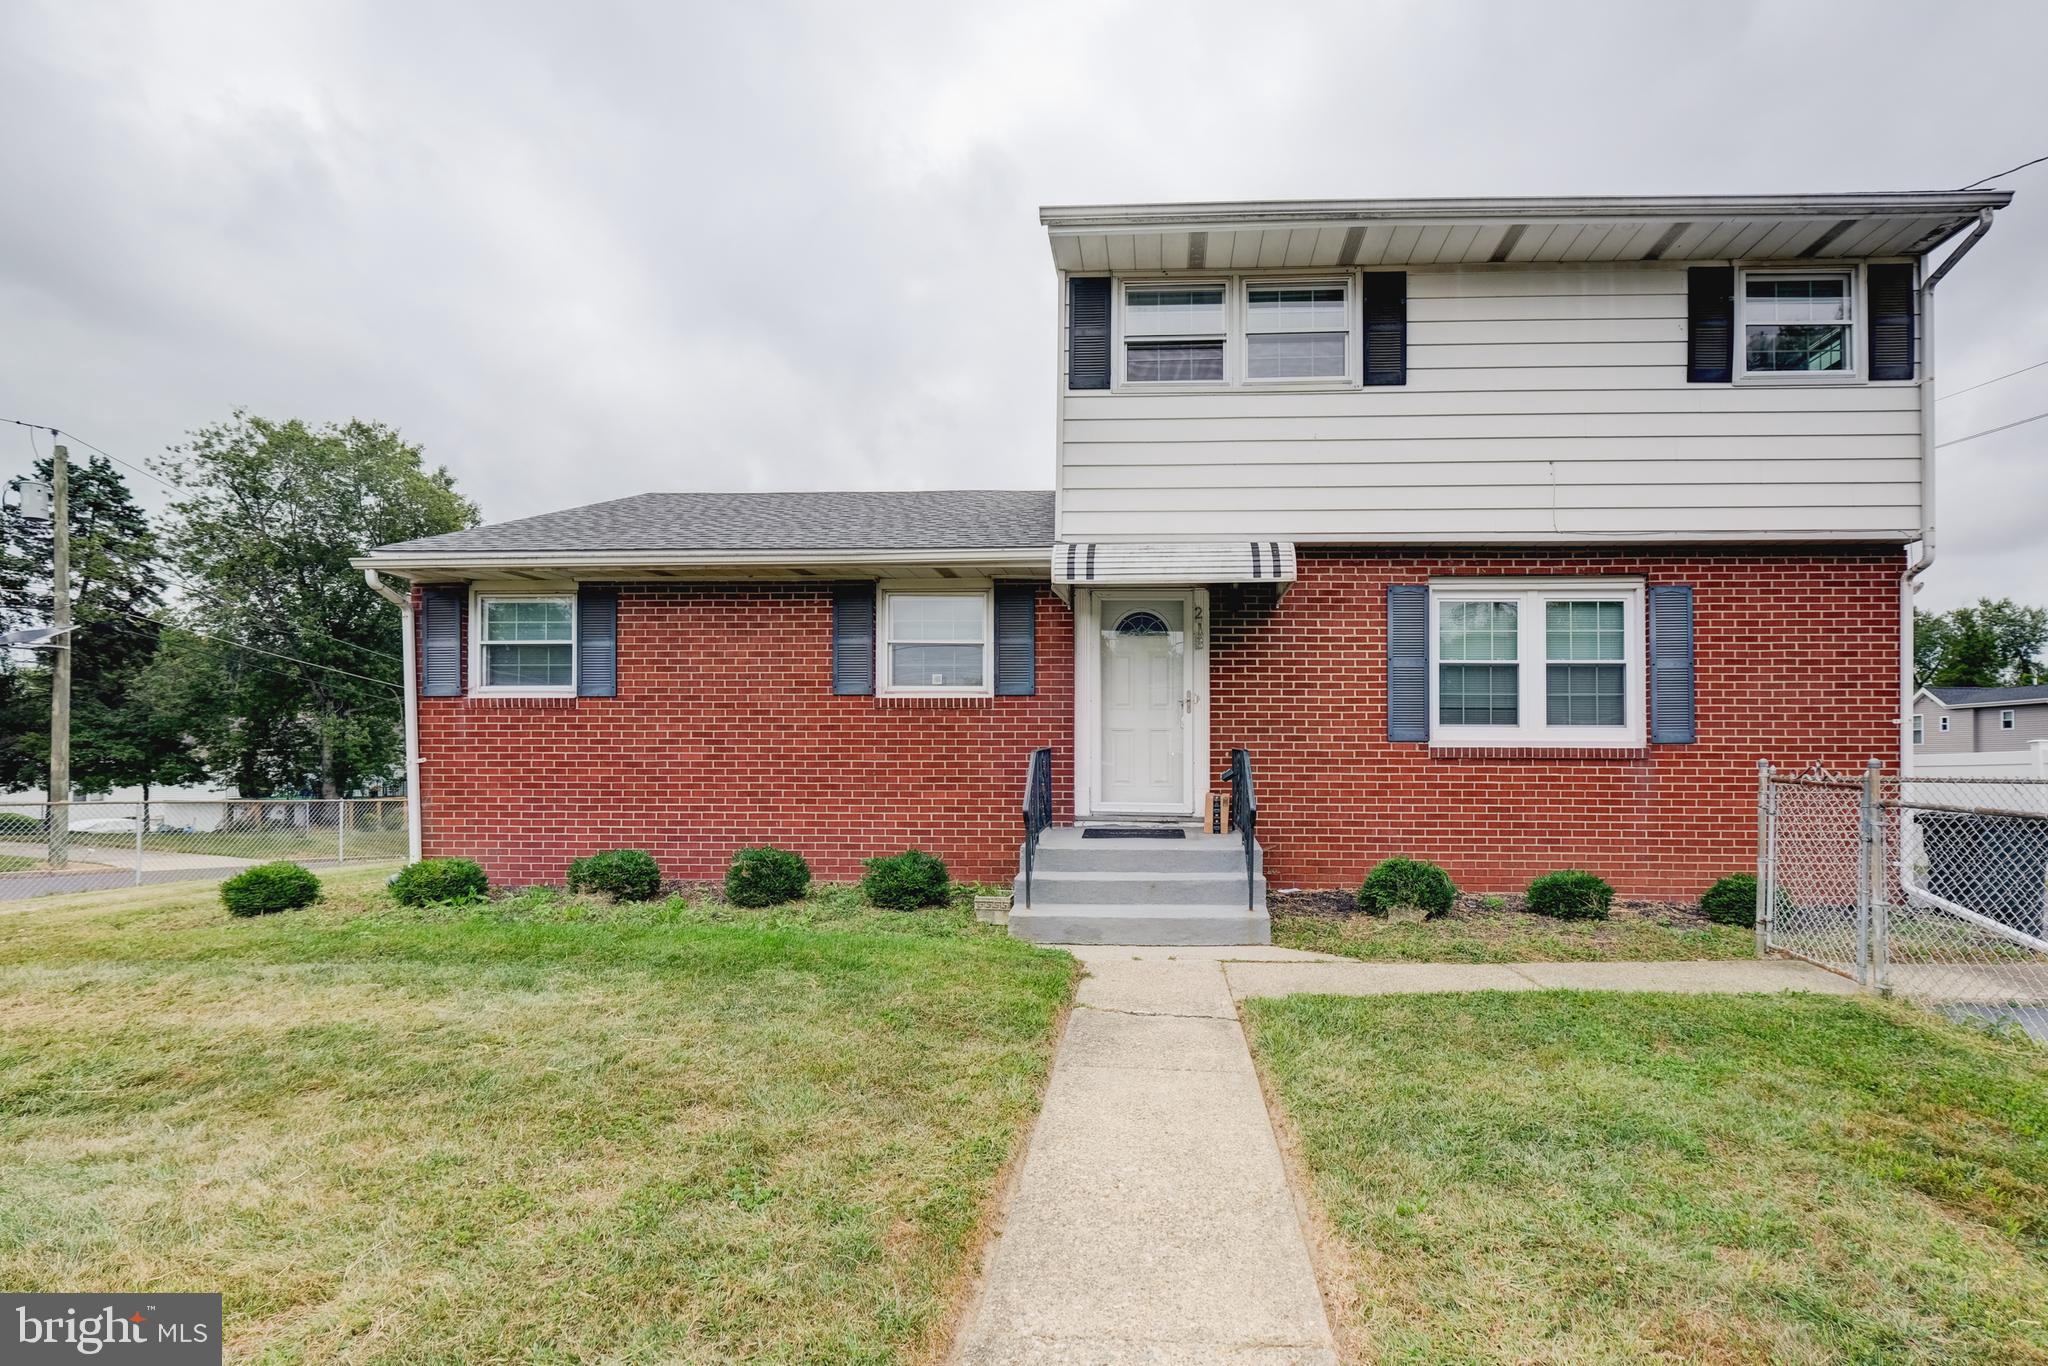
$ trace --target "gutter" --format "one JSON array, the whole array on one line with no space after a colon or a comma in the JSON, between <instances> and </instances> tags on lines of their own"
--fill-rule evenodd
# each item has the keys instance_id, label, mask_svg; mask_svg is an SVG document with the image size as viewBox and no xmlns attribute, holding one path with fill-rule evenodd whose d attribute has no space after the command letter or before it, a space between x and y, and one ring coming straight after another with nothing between
<instances>
[{"instance_id":1,"label":"gutter","mask_svg":"<svg viewBox=\"0 0 2048 1366\"><path fill-rule=\"evenodd\" d=\"M403 682L402 697L406 782L408 863L418 863L422 857L422 844L419 741L418 731L415 627L411 593L398 591L383 581L377 569L365 567L362 572L369 587L399 607L401 613Z\"/></svg>"},{"instance_id":2,"label":"gutter","mask_svg":"<svg viewBox=\"0 0 2048 1366\"><path fill-rule=\"evenodd\" d=\"M1919 577L1936 561L1936 502L1937 452L1935 420L1935 291L1939 283L1992 228L1993 207L1980 207L1975 227L1945 260L1922 280L1920 288L1921 341L1920 374L1920 461L1922 520L1919 557L1902 572L1900 589L1901 649L1900 775L1911 776L1913 756L1911 734L1912 703L1917 691L1914 685L1914 599L1920 588Z\"/></svg>"}]
</instances>

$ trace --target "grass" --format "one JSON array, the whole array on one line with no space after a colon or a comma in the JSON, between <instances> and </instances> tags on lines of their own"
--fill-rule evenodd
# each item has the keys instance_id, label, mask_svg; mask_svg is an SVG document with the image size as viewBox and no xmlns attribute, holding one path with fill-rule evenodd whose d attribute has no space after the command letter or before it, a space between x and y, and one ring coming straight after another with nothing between
<instances>
[{"instance_id":1,"label":"grass","mask_svg":"<svg viewBox=\"0 0 2048 1366\"><path fill-rule=\"evenodd\" d=\"M1273 944L1370 961L1496 963L1520 962L1704 960L1754 958L1756 951L1753 930L1717 924L1671 908L1646 909L1617 905L1609 921L1561 921L1501 905L1489 908L1467 899L1445 917L1430 921L1402 922L1360 914L1297 914L1277 910L1272 921Z\"/></svg>"},{"instance_id":2,"label":"grass","mask_svg":"<svg viewBox=\"0 0 2048 1366\"><path fill-rule=\"evenodd\" d=\"M44 901L0 921L0 1285L27 1291L85 1286L223 1290L235 1359L403 1361L650 1359L871 1362L927 1357L943 1337L1004 1166L1036 1110L1073 962L980 929L963 908L913 914L869 911L839 888L796 907L756 913L678 901L618 907L533 893L475 908L406 910L388 903L378 872L329 875L320 906L250 921L230 921L210 885L174 884Z\"/></svg>"},{"instance_id":3,"label":"grass","mask_svg":"<svg viewBox=\"0 0 2048 1366\"><path fill-rule=\"evenodd\" d=\"M19 871L43 866L41 861L33 857L18 855L0 854L0 873Z\"/></svg>"},{"instance_id":4,"label":"grass","mask_svg":"<svg viewBox=\"0 0 2048 1366\"><path fill-rule=\"evenodd\" d=\"M1294 1132L1332 1248L1334 1296L1350 1350L1361 1359L1412 1361L2048 1361L2048 1061L2037 1049L1878 1002L1819 997L1718 997L1546 992L1355 998L1300 997L1246 1002L1252 1042Z\"/></svg>"}]
</instances>

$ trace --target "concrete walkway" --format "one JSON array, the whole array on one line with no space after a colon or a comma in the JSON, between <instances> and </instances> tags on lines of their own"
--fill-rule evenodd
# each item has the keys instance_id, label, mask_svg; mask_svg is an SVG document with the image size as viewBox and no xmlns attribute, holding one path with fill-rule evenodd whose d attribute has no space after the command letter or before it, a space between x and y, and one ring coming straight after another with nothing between
<instances>
[{"instance_id":1,"label":"concrete walkway","mask_svg":"<svg viewBox=\"0 0 2048 1366\"><path fill-rule=\"evenodd\" d=\"M1237 1001L1254 996L1570 988L1619 990L1854 993L1854 984L1807 965L1773 960L1716 963L1467 965L1369 964L1286 949L1076 946L1087 973L1055 1060L1045 1102L953 1356L966 1366L1030 1363L1262 1366L1331 1366L1338 1360L1301 1222L1237 1014Z\"/></svg>"}]
</instances>

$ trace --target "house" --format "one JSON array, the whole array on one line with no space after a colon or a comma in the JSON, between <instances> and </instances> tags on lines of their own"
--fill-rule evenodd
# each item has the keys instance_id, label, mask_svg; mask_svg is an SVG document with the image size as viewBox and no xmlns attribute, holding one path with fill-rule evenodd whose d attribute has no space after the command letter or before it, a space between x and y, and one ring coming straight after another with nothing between
<instances>
[{"instance_id":1,"label":"house","mask_svg":"<svg viewBox=\"0 0 2048 1366\"><path fill-rule=\"evenodd\" d=\"M2027 751L2035 742L2048 742L2048 684L2011 687L1928 687L1920 689L1912 701L1912 743L1915 756L1987 754Z\"/></svg>"},{"instance_id":2,"label":"house","mask_svg":"<svg viewBox=\"0 0 2048 1366\"><path fill-rule=\"evenodd\" d=\"M409 699L422 849L479 857L502 882L558 881L569 858L614 845L649 848L675 878L715 878L737 846L766 841L799 849L827 879L856 875L861 858L918 844L971 880L1018 880L1020 932L1052 937L1264 935L1263 886L1349 886L1388 854L1436 859L1468 890L1507 891L1563 865L1595 869L1625 894L1690 899L1717 876L1754 865L1757 765L1899 763L1904 749L1913 579L1934 553L1933 289L2011 196L1976 191L1743 197L1288 202L1044 209L1058 301L1055 345L1056 481L1051 492L652 494L377 549L357 562L380 585L402 578L417 685ZM1250 839L1195 831L1229 770ZM1024 841L1026 780L1049 831Z\"/></svg>"}]
</instances>

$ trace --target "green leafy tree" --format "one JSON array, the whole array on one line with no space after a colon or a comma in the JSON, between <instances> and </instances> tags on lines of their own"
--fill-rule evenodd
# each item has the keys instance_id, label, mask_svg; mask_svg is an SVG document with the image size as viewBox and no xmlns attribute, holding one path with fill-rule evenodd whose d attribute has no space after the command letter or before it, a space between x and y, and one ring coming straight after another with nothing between
<instances>
[{"instance_id":1,"label":"green leafy tree","mask_svg":"<svg viewBox=\"0 0 2048 1366\"><path fill-rule=\"evenodd\" d=\"M357 420L314 427L297 420L275 421L238 411L229 421L198 431L160 464L183 492L171 505L166 545L188 591L179 605L181 622L199 636L168 660L162 685L171 696L207 693L219 700L204 719L203 745L211 770L246 794L274 794L314 787L323 798L345 795L398 770L402 756L398 614L348 562L371 546L474 526L479 510L458 493L446 468L425 468L421 450L382 424Z\"/></svg>"},{"instance_id":2,"label":"green leafy tree","mask_svg":"<svg viewBox=\"0 0 2048 1366\"><path fill-rule=\"evenodd\" d=\"M185 782L201 776L191 738L181 719L143 702L141 685L159 649L163 606L162 565L159 541L119 470L102 456L72 464L69 475L70 585L75 629L67 639L72 652L72 777L75 791L90 795L119 786ZM47 785L51 654L39 651L0 679L0 785L12 789ZM0 627L43 623L51 620L54 524L10 515L0 533ZM36 476L46 481L52 477L52 461L37 461Z\"/></svg>"},{"instance_id":3,"label":"green leafy tree","mask_svg":"<svg viewBox=\"0 0 2048 1366\"><path fill-rule=\"evenodd\" d=\"M1918 686L2018 686L2048 682L2048 666L2043 657L2048 648L2048 609L2018 604L2009 599L1981 599L1976 604L1941 613L1915 612L1915 670Z\"/></svg>"}]
</instances>

